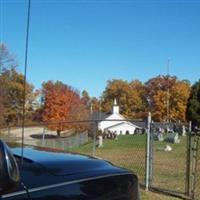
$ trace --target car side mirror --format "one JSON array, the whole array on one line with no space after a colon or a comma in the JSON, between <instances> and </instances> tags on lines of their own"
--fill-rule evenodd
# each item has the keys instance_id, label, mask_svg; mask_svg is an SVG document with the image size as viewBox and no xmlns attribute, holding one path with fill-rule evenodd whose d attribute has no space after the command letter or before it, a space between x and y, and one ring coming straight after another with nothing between
<instances>
[{"instance_id":1,"label":"car side mirror","mask_svg":"<svg viewBox=\"0 0 200 200\"><path fill-rule=\"evenodd\" d=\"M18 186L20 182L20 176L18 166L16 161L12 153L7 145L1 139L0 142L0 195L2 195L12 191L16 189Z\"/></svg>"}]
</instances>

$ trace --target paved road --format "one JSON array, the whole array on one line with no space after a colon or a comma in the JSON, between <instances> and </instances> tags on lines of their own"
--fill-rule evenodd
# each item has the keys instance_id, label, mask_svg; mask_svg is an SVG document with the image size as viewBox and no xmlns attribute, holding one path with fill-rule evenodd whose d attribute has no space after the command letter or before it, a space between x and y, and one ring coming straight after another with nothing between
<instances>
[{"instance_id":1,"label":"paved road","mask_svg":"<svg viewBox=\"0 0 200 200\"><path fill-rule=\"evenodd\" d=\"M24 140L26 144L30 144L34 145L39 140L37 139L42 139L42 136L44 132L44 128L42 127L29 127L24 129ZM15 142L21 142L22 134L22 128L12 128L9 133L8 130L6 130L2 131L4 138L10 138L15 140ZM56 132L54 131L45 130L45 136L50 136L54 137L56 136Z\"/></svg>"}]
</instances>

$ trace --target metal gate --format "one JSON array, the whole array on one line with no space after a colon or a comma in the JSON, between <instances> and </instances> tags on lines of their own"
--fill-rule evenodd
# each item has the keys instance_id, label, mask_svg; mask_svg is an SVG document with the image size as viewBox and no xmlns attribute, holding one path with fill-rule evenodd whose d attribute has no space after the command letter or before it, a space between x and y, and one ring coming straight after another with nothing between
<instances>
[{"instance_id":1,"label":"metal gate","mask_svg":"<svg viewBox=\"0 0 200 200\"><path fill-rule=\"evenodd\" d=\"M148 124L146 155L146 189L154 190L171 195L185 199L200 200L200 132L191 132L191 123L187 125L189 125L187 128L187 133L183 134L184 135L174 133L170 131L176 124L168 124L152 123L149 117ZM165 127L166 132L162 134L158 134L157 128L161 126ZM172 143L173 138L175 140Z\"/></svg>"},{"instance_id":2,"label":"metal gate","mask_svg":"<svg viewBox=\"0 0 200 200\"><path fill-rule=\"evenodd\" d=\"M188 170L188 174L190 178L188 181L188 194L192 199L199 200L200 198L200 132L191 132L189 139L190 141L189 151L190 153L190 164Z\"/></svg>"},{"instance_id":3,"label":"metal gate","mask_svg":"<svg viewBox=\"0 0 200 200\"><path fill-rule=\"evenodd\" d=\"M190 182L190 176L187 172L190 167L190 161L188 158L189 134L185 132L182 136L180 133L174 133L174 129L177 124L171 124L151 122L150 116L148 122L147 144L146 175L146 189L155 190L164 193L183 198L189 198L188 187L191 187L190 185L188 186L188 178ZM163 131L159 130L160 127L162 127Z\"/></svg>"},{"instance_id":4,"label":"metal gate","mask_svg":"<svg viewBox=\"0 0 200 200\"><path fill-rule=\"evenodd\" d=\"M152 158L151 187L170 193L179 195L183 195L185 193L186 183L186 177L187 143L187 136L181 136L177 133L170 132L170 125L172 128L175 124L160 124L166 131L165 133L161 133L157 132L159 123L152 123L151 130L151 150Z\"/></svg>"}]
</instances>

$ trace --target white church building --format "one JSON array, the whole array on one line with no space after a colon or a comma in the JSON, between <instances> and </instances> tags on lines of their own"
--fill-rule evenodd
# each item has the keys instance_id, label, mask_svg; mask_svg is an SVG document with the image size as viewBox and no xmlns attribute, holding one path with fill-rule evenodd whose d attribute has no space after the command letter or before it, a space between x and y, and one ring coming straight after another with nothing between
<instances>
[{"instance_id":1,"label":"white church building","mask_svg":"<svg viewBox=\"0 0 200 200\"><path fill-rule=\"evenodd\" d=\"M106 133L107 132L115 133L117 135L134 134L136 129L142 129L141 127L137 126L132 123L128 121L126 121L126 118L122 116L119 112L119 107L117 104L117 102L115 98L112 110L112 114L105 118L105 119L98 123L98 130L102 130L101 131Z\"/></svg>"}]
</instances>

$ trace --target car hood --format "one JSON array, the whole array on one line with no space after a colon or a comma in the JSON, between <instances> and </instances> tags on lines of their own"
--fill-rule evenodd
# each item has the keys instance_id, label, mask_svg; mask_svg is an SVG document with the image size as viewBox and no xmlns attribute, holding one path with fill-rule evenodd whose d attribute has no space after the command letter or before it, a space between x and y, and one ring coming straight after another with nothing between
<instances>
[{"instance_id":1,"label":"car hood","mask_svg":"<svg viewBox=\"0 0 200 200\"><path fill-rule=\"evenodd\" d=\"M104 160L95 158L90 156L83 155L74 153L66 153L58 151L42 148L41 148L28 147L24 148L23 153L24 162L27 163L39 164L42 168L47 170L50 174L57 175L68 175L76 173L81 173L90 171L105 170L118 170L119 168ZM21 152L22 154L21 148L13 148L12 150L14 155L18 157L21 157Z\"/></svg>"},{"instance_id":2,"label":"car hood","mask_svg":"<svg viewBox=\"0 0 200 200\"><path fill-rule=\"evenodd\" d=\"M43 148L25 147L23 150L23 162L21 158L21 152L22 154L21 148L12 148L13 153L17 159L20 171L21 177L22 182L25 183L28 188L40 187L45 185L54 184L62 182L68 182L76 180L80 180L79 181L88 179L99 178L107 176L120 175L124 174L128 174L133 173L125 169L117 167L108 162L104 160L84 155L79 154L62 152Z\"/></svg>"}]
</instances>

